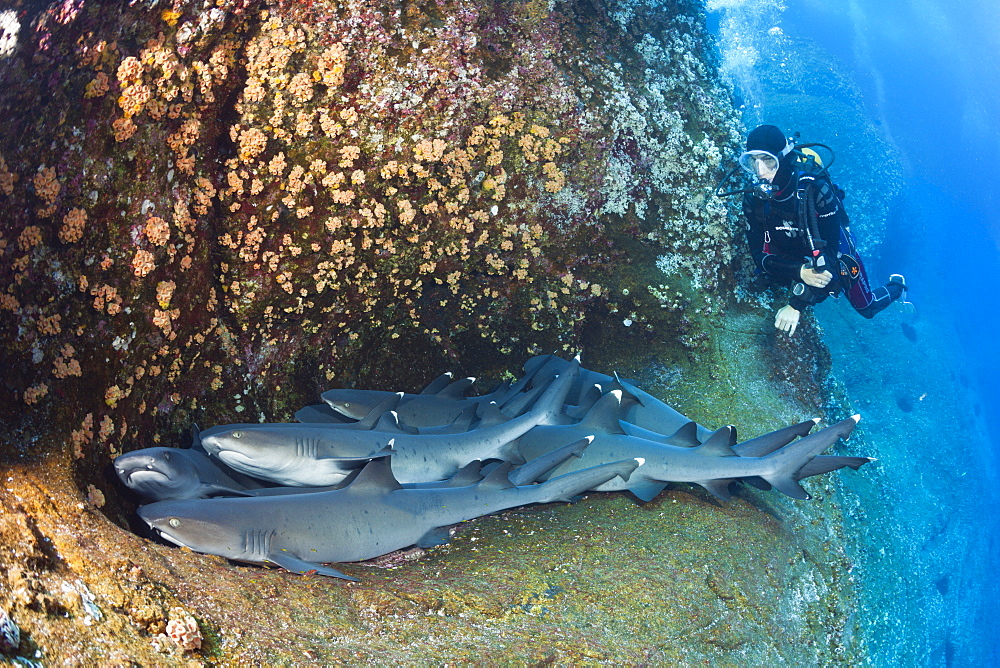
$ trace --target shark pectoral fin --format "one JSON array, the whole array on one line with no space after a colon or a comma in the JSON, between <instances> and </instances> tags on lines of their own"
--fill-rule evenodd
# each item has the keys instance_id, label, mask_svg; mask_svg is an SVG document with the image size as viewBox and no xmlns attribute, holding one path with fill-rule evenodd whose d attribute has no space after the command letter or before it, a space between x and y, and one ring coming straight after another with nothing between
<instances>
[{"instance_id":1,"label":"shark pectoral fin","mask_svg":"<svg viewBox=\"0 0 1000 668\"><path fill-rule=\"evenodd\" d=\"M200 488L202 497L206 497L219 495L228 496L255 496L247 491L209 483L203 483Z\"/></svg>"},{"instance_id":2,"label":"shark pectoral fin","mask_svg":"<svg viewBox=\"0 0 1000 668\"><path fill-rule=\"evenodd\" d=\"M696 482L717 498L724 501L730 500L732 495L729 489L729 486L733 479L715 479L711 480L701 481Z\"/></svg>"},{"instance_id":3,"label":"shark pectoral fin","mask_svg":"<svg viewBox=\"0 0 1000 668\"><path fill-rule=\"evenodd\" d=\"M666 487L667 483L649 479L641 480L637 478L629 484L628 489L631 492L643 502L647 502L652 500L660 494Z\"/></svg>"},{"instance_id":4,"label":"shark pectoral fin","mask_svg":"<svg viewBox=\"0 0 1000 668\"><path fill-rule=\"evenodd\" d=\"M451 535L449 527L438 527L429 530L417 541L416 546L423 548L427 548L447 544L451 539Z\"/></svg>"},{"instance_id":5,"label":"shark pectoral fin","mask_svg":"<svg viewBox=\"0 0 1000 668\"><path fill-rule=\"evenodd\" d=\"M288 571L302 575L314 573L347 580L350 581L358 581L358 579L347 575L327 566L320 564L303 560L286 552L279 552L267 555L267 560L283 568Z\"/></svg>"}]
</instances>

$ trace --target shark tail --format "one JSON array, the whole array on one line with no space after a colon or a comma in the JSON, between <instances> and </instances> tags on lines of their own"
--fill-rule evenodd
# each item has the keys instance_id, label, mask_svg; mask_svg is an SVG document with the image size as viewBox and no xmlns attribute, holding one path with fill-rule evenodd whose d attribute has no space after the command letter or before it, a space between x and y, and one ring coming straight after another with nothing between
<instances>
[{"instance_id":1,"label":"shark tail","mask_svg":"<svg viewBox=\"0 0 1000 668\"><path fill-rule=\"evenodd\" d=\"M734 449L739 455L750 457L763 457L783 447L797 438L807 436L813 427L818 423L818 419L811 419L763 435L735 445Z\"/></svg>"},{"instance_id":2,"label":"shark tail","mask_svg":"<svg viewBox=\"0 0 1000 668\"><path fill-rule=\"evenodd\" d=\"M761 476L767 483L780 492L797 499L807 499L812 498L799 483L801 476L796 475L818 455L840 439L849 437L860 418L856 415L820 431L809 435L782 448L763 458L776 463L776 467L772 472Z\"/></svg>"},{"instance_id":3,"label":"shark tail","mask_svg":"<svg viewBox=\"0 0 1000 668\"><path fill-rule=\"evenodd\" d=\"M597 466L565 474L549 480L536 486L538 492L533 502L539 503L564 502L572 502L576 496L603 484L618 476L627 481L632 473L641 463L635 459L626 460Z\"/></svg>"},{"instance_id":4,"label":"shark tail","mask_svg":"<svg viewBox=\"0 0 1000 668\"><path fill-rule=\"evenodd\" d=\"M546 474L563 463L571 457L581 457L584 450L593 440L594 436L588 436L579 440L536 458L515 469L510 475L511 482L518 486L534 483L545 477Z\"/></svg>"},{"instance_id":5,"label":"shark tail","mask_svg":"<svg viewBox=\"0 0 1000 668\"><path fill-rule=\"evenodd\" d=\"M819 455L807 463L797 472L796 476L799 480L809 477L837 470L843 468L848 467L854 470L858 470L861 466L875 460L868 457L842 456L827 456Z\"/></svg>"},{"instance_id":6,"label":"shark tail","mask_svg":"<svg viewBox=\"0 0 1000 668\"><path fill-rule=\"evenodd\" d=\"M560 424L559 419L570 391L579 377L580 373L580 365L579 358L575 358L543 392L529 413L537 420L536 424Z\"/></svg>"}]
</instances>

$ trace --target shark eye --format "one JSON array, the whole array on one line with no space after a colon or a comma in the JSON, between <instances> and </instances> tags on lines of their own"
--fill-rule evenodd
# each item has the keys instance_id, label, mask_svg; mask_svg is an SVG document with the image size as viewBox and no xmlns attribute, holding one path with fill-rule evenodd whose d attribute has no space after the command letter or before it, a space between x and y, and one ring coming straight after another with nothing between
<instances>
[{"instance_id":1,"label":"shark eye","mask_svg":"<svg viewBox=\"0 0 1000 668\"><path fill-rule=\"evenodd\" d=\"M169 519L168 524L172 527L177 528L180 524L180 520L176 518L173 518Z\"/></svg>"},{"instance_id":2,"label":"shark eye","mask_svg":"<svg viewBox=\"0 0 1000 668\"><path fill-rule=\"evenodd\" d=\"M232 432L232 437L238 439L242 437L243 436L243 432L239 431L236 431Z\"/></svg>"},{"instance_id":3,"label":"shark eye","mask_svg":"<svg viewBox=\"0 0 1000 668\"><path fill-rule=\"evenodd\" d=\"M345 408L349 408L351 406L350 402L344 402L343 405Z\"/></svg>"}]
</instances>

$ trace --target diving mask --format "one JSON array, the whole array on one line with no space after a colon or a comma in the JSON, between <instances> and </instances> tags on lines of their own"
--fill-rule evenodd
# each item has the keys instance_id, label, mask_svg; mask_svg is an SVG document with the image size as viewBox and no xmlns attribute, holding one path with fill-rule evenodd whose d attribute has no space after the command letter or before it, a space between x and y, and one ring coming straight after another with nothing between
<instances>
[{"instance_id":1,"label":"diving mask","mask_svg":"<svg viewBox=\"0 0 1000 668\"><path fill-rule=\"evenodd\" d=\"M773 179L779 168L779 158L769 152L761 150L752 150L746 152L739 156L738 161L739 166L752 177L769 181Z\"/></svg>"}]
</instances>

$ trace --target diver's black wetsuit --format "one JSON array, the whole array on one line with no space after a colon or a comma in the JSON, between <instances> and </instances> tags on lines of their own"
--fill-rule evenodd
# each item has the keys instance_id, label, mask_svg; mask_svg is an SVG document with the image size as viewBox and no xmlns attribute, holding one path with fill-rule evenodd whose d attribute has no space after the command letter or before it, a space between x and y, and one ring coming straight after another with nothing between
<instances>
[{"instance_id":1,"label":"diver's black wetsuit","mask_svg":"<svg viewBox=\"0 0 1000 668\"><path fill-rule=\"evenodd\" d=\"M815 204L818 239L814 236L813 243L825 259L825 268L835 276L826 288L815 288L804 284L802 293L791 296L788 304L800 311L844 290L857 312L869 319L901 295L903 287L893 283L871 291L860 256L855 258L856 268L844 267L840 261L841 253L848 253L848 239L854 241L847 226L848 220L842 203L831 185L823 179L797 171L791 175L778 173L777 182L783 175L787 180L786 185L775 193L772 200L749 194L744 195L743 208L747 223L746 233L750 251L758 269L775 282L782 284L800 283L800 268L810 259L811 250L806 230L800 222L799 196L811 193Z\"/></svg>"}]
</instances>

